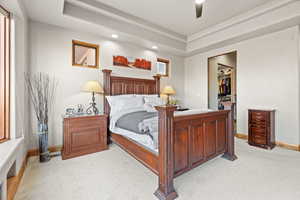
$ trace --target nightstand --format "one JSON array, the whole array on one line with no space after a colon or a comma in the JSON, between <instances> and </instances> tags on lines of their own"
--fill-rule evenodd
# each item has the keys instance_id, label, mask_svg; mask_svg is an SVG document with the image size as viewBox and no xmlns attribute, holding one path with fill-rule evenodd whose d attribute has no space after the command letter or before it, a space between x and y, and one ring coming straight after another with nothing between
<instances>
[{"instance_id":1,"label":"nightstand","mask_svg":"<svg viewBox=\"0 0 300 200\"><path fill-rule=\"evenodd\" d=\"M63 122L63 141L62 158L63 160L80 156L88 154L102 151L108 149L107 140L107 121L108 115L82 115L79 116L64 117Z\"/></svg>"}]
</instances>

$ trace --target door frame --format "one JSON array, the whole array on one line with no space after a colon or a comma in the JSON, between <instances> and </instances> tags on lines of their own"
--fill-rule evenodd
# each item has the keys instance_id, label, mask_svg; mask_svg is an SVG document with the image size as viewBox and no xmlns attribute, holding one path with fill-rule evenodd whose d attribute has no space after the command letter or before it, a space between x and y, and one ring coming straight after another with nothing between
<instances>
[{"instance_id":1,"label":"door frame","mask_svg":"<svg viewBox=\"0 0 300 200\"><path fill-rule=\"evenodd\" d=\"M229 54L235 53L236 55L236 61L237 59L238 51L236 50L232 51L231 51L224 53L214 56L208 57L207 62L207 79L208 87L207 94L208 94L207 98L208 102L208 109L209 107L209 100L210 94L209 96L210 82L209 84L210 80L209 78L210 70L210 64L209 66L210 62L209 64L210 59L215 58L221 56L223 56ZM236 65L235 74L236 80L237 82L237 67ZM237 88L236 89L237 91Z\"/></svg>"}]
</instances>

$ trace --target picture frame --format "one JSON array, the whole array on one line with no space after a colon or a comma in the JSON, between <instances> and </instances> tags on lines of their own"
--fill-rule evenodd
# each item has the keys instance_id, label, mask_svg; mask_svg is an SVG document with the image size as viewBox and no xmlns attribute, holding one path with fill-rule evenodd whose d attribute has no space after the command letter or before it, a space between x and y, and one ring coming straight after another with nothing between
<instances>
[{"instance_id":1,"label":"picture frame","mask_svg":"<svg viewBox=\"0 0 300 200\"><path fill-rule=\"evenodd\" d=\"M74 40L72 40L72 66L81 67L91 68L98 69L99 67L99 45L95 44L88 43L80 41Z\"/></svg>"},{"instance_id":2,"label":"picture frame","mask_svg":"<svg viewBox=\"0 0 300 200\"><path fill-rule=\"evenodd\" d=\"M152 65L151 61L148 60L143 58L137 58L125 56L115 55L117 56L113 56L113 64L114 66L123 67L134 69L138 69L151 71L152 67Z\"/></svg>"}]
</instances>

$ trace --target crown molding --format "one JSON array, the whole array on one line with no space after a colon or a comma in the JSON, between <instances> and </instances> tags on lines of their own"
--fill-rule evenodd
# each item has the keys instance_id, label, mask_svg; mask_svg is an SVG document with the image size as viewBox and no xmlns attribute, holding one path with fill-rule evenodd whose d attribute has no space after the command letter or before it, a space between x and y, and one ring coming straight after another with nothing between
<instances>
[{"instance_id":1,"label":"crown molding","mask_svg":"<svg viewBox=\"0 0 300 200\"><path fill-rule=\"evenodd\" d=\"M245 22L265 14L268 13L292 3L297 1L299 0L276 0L269 3L267 3L256 8L248 12L234 17L230 19L197 33L188 36L187 42L189 43L215 33L222 31L226 29Z\"/></svg>"},{"instance_id":2,"label":"crown molding","mask_svg":"<svg viewBox=\"0 0 300 200\"><path fill-rule=\"evenodd\" d=\"M246 40L282 30L291 27L296 26L300 24L300 1L290 1L290 3L268 12L263 15L256 16L250 20L243 21L242 23L236 24L227 28L210 34L192 41L187 44L187 49L188 55L193 55L214 49L220 48L226 46Z\"/></svg>"},{"instance_id":3,"label":"crown molding","mask_svg":"<svg viewBox=\"0 0 300 200\"><path fill-rule=\"evenodd\" d=\"M160 50L169 51L173 52L177 54L184 55L186 50L186 42L179 41L174 39L150 30L140 27L138 27L133 24L126 22L121 21L111 17L95 11L90 10L68 2L65 2L64 6L63 15L69 19L72 19L84 23L86 28L89 27L93 27L95 33L106 35L106 37L112 33L118 32L117 33L123 36L120 40L127 38L130 43L140 43L140 45L146 45L150 50L153 44L158 45ZM100 32L97 30L101 30Z\"/></svg>"},{"instance_id":4,"label":"crown molding","mask_svg":"<svg viewBox=\"0 0 300 200\"><path fill-rule=\"evenodd\" d=\"M201 47L191 50L187 51L186 57L194 56L200 54L216 49L228 46L254 38L269 34L283 30L289 28L299 25L300 21L300 15L299 17L291 18L278 23L276 23L270 26L267 26L263 28L248 33L244 33L235 37L233 37L229 39L225 39L221 41Z\"/></svg>"}]
</instances>

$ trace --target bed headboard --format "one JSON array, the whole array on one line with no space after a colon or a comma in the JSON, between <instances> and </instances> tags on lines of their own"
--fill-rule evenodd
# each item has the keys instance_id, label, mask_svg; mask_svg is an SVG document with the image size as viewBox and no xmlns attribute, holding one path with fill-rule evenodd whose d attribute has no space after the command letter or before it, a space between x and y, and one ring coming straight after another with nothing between
<instances>
[{"instance_id":1,"label":"bed headboard","mask_svg":"<svg viewBox=\"0 0 300 200\"><path fill-rule=\"evenodd\" d=\"M132 78L126 77L112 76L112 70L110 70L104 69L106 70L102 70L103 74L104 99L104 113L108 115L109 115L110 110L109 105L105 97L105 96L110 95L114 95L135 94L156 94L160 95L160 76L154 76L154 79L150 80L151 79L146 79Z\"/></svg>"}]
</instances>

